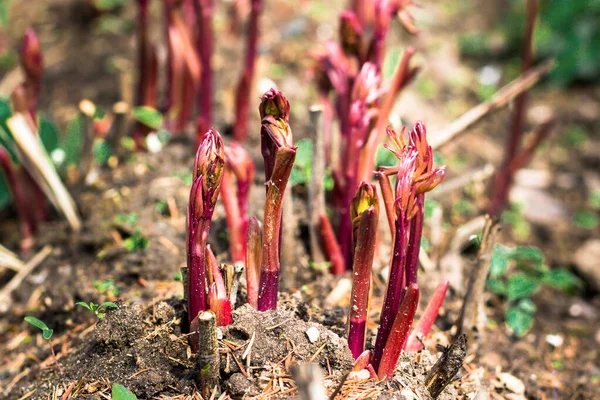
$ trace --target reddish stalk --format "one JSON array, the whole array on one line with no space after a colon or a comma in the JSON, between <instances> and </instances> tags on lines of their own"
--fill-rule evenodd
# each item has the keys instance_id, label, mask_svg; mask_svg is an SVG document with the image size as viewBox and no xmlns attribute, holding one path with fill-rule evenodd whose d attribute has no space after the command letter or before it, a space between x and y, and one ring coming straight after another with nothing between
<instances>
[{"instance_id":1,"label":"reddish stalk","mask_svg":"<svg viewBox=\"0 0 600 400\"><path fill-rule=\"evenodd\" d=\"M401 60L395 72L393 79L387 92L380 105L375 128L369 134L365 144L360 152L358 164L358 179L365 181L370 180L375 166L375 155L377 150L377 146L382 142L393 106L398 96L398 94L417 74L419 68L410 68L410 61L415 53L414 48L408 47L404 52Z\"/></svg>"},{"instance_id":2,"label":"reddish stalk","mask_svg":"<svg viewBox=\"0 0 600 400\"><path fill-rule=\"evenodd\" d=\"M384 380L389 379L393 374L397 364L398 360L408 336L409 331L417 309L419 297L419 287L415 284L410 284L407 289L403 300L396 316L378 367L376 368L379 379Z\"/></svg>"},{"instance_id":3,"label":"reddish stalk","mask_svg":"<svg viewBox=\"0 0 600 400\"><path fill-rule=\"evenodd\" d=\"M259 312L277 308L278 279L280 267L280 251L282 212L283 197L295 159L296 149L293 145L293 139L291 129L288 122L290 106L286 98L278 91L271 89L262 97L259 109L262 120L261 125L261 149L265 164L266 183L267 191L263 222L263 248L258 306Z\"/></svg>"},{"instance_id":4,"label":"reddish stalk","mask_svg":"<svg viewBox=\"0 0 600 400\"><path fill-rule=\"evenodd\" d=\"M43 57L41 52L41 48L38 37L33 29L29 28L26 32L23 39L20 52L20 57L21 65L25 73L25 82L22 84L26 92L27 106L29 112L35 124L37 125L37 105L41 89L41 81L43 70Z\"/></svg>"},{"instance_id":5,"label":"reddish stalk","mask_svg":"<svg viewBox=\"0 0 600 400\"><path fill-rule=\"evenodd\" d=\"M375 186L362 182L352 203L352 210L355 245L353 271L353 282L349 315L348 345L354 357L359 357L364 350L366 335L366 324L369 307L370 291L372 279L372 268L376 246L377 228L379 214L378 210L379 206Z\"/></svg>"},{"instance_id":6,"label":"reddish stalk","mask_svg":"<svg viewBox=\"0 0 600 400\"><path fill-rule=\"evenodd\" d=\"M214 7L213 0L195 0L196 10L198 17L198 32L197 49L202 66L201 83L197 89L198 125L200 134L197 139L198 143L202 140L202 135L206 128L212 125L212 75L211 60L213 52L213 31L212 24Z\"/></svg>"},{"instance_id":7,"label":"reddish stalk","mask_svg":"<svg viewBox=\"0 0 600 400\"><path fill-rule=\"evenodd\" d=\"M415 204L416 212L410 223L410 235L408 243L406 261L406 267L405 271L406 275L406 286L417 282L418 264L423 225L423 209L424 195L420 194L415 200Z\"/></svg>"},{"instance_id":8,"label":"reddish stalk","mask_svg":"<svg viewBox=\"0 0 600 400\"><path fill-rule=\"evenodd\" d=\"M262 255L261 225L256 217L250 217L248 224L246 254L246 277L248 302L254 309L258 309L258 301L261 261Z\"/></svg>"},{"instance_id":9,"label":"reddish stalk","mask_svg":"<svg viewBox=\"0 0 600 400\"><path fill-rule=\"evenodd\" d=\"M232 322L231 313L232 309L223 277L216 258L209 245L206 247L207 261L207 266L209 281L209 290L208 297L209 307L216 317L217 326L224 326L228 325Z\"/></svg>"},{"instance_id":10,"label":"reddish stalk","mask_svg":"<svg viewBox=\"0 0 600 400\"><path fill-rule=\"evenodd\" d=\"M420 351L423 347L423 343L418 339L427 337L427 336L437 317L444 300L449 284L449 280L445 280L439 283L431 299L422 315L407 341L405 347L405 351Z\"/></svg>"},{"instance_id":11,"label":"reddish stalk","mask_svg":"<svg viewBox=\"0 0 600 400\"><path fill-rule=\"evenodd\" d=\"M510 169L511 164L517 155L518 150L521 144L525 122L525 115L527 108L527 92L525 91L515 98L515 105L510 136L506 146L503 163L501 168L496 175L492 189L492 193L488 209L488 214L495 218L499 218L507 203L510 189L512 185L515 170ZM527 20L524 41L524 45L521 54L521 69L522 73L526 73L532 66L533 62L533 35L535 28L536 21L539 10L539 0L527 0Z\"/></svg>"},{"instance_id":12,"label":"reddish stalk","mask_svg":"<svg viewBox=\"0 0 600 400\"><path fill-rule=\"evenodd\" d=\"M335 275L342 275L346 270L343 255L339 244L337 241L335 234L328 217L327 214L323 213L319 217L322 242L327 258L331 264L330 271Z\"/></svg>"},{"instance_id":13,"label":"reddish stalk","mask_svg":"<svg viewBox=\"0 0 600 400\"><path fill-rule=\"evenodd\" d=\"M13 198L13 203L16 210L22 236L21 247L24 252L28 252L33 244L33 235L36 229L34 222L27 209L30 207L20 180L17 177L10 156L4 147L0 146L0 166L4 173Z\"/></svg>"},{"instance_id":14,"label":"reddish stalk","mask_svg":"<svg viewBox=\"0 0 600 400\"><path fill-rule=\"evenodd\" d=\"M247 133L247 129L249 116L250 96L254 75L257 53L259 30L258 22L262 6L262 0L251 0L251 9L249 19L249 25L247 39L244 69L237 88L236 107L236 122L234 128L234 138L239 141L245 140Z\"/></svg>"},{"instance_id":15,"label":"reddish stalk","mask_svg":"<svg viewBox=\"0 0 600 400\"><path fill-rule=\"evenodd\" d=\"M225 147L226 165L222 187L223 196L222 197L225 208L226 220L229 232L229 242L231 257L234 263L243 263L245 259L246 245L247 216L248 196L252 181L254 180L255 168L254 163L246 151L236 142L230 145ZM232 178L235 177L235 186Z\"/></svg>"}]
</instances>

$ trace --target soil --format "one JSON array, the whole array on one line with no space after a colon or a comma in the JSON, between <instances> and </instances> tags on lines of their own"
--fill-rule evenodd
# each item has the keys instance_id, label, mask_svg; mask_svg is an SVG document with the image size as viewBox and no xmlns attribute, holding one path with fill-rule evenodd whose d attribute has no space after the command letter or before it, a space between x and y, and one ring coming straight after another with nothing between
<instances>
[{"instance_id":1,"label":"soil","mask_svg":"<svg viewBox=\"0 0 600 400\"><path fill-rule=\"evenodd\" d=\"M97 178L81 192L73 191L85 225L80 235L73 235L56 214L41 226L32 254L48 244L53 253L14 291L9 303L0 305L0 399L108 398L113 383L122 383L140 398L197 398L193 357L188 346L181 284L174 277L185 262L185 217L194 145L190 136L178 136L159 153L132 153L113 168L96 169ZM383 384L359 375L346 377L354 362L344 343L348 293L332 296L350 277L335 278L310 263L301 229L296 264L282 266L288 271L278 311L258 313L243 305L234 312L234 323L220 330L222 388L231 398L296 398L295 386L288 370L292 363L313 360L320 365L329 394L346 378L337 398L428 398L422 387L424 377L440 354L436 346L450 343L464 288L462 271L451 271L453 284L424 351L403 355L394 379ZM486 294L489 322L477 352L469 351L460 375L440 399L597 399L600 379L600 298L594 285L588 285L574 296L544 288L534 298L538 310L534 327L523 339L513 337L503 323L506 304L496 295ZM106 108L129 95L119 81L132 75L134 36L126 26L135 19L133 4L114 14L127 24L121 30L109 31L76 0L38 0L35 6L14 2L8 36L14 45L26 27L32 24L40 34L46 62L41 108L64 130L81 99L88 98ZM547 86L534 91L529 121L532 125L551 109L557 121L557 132L528 168L544 174L550 181L533 187L536 194L559 201L559 215L524 214L532 230L524 239L506 225L502 241L509 244L528 243L541 247L549 265L574 267L573 254L586 240L598 236L600 227L588 229L572 225L570 216L586 206L590 194L599 189L597 121L600 115L597 87L555 88ZM423 118L433 133L479 101L472 87L480 67L462 64L456 48L458 34L482 24L478 12L452 14L439 5L425 7L436 19L416 38L409 38L398 30L391 31L391 48L414 43L424 56L424 78L405 93L396 108L408 124ZM311 62L306 55L322 37L335 33L336 15L343 5L315 2L282 2L276 7L265 7L262 24L269 27L262 41L258 77L271 77L291 101L294 138L310 137L307 109L317 98L305 74ZM449 165L447 180L500 159L503 142L510 115L507 109L490 116L441 151ZM223 33L215 54L215 120L225 133L232 119L234 87L241 63L229 64L238 58L243 45L235 36ZM438 262L458 227L477 215L484 205L487 186L480 183L440 199L445 217L443 240L433 261ZM389 254L389 233L383 230L366 346L371 347L385 287L381 275ZM258 136L250 136L247 146L258 168L248 213L261 216L264 196ZM209 240L219 259L227 259L227 241L223 207L217 206ZM18 249L18 226L12 212L1 213L0 242L12 250ZM34 315L55 330L51 342L62 371L57 370L48 344L35 329L22 321L25 315ZM594 132L585 146L565 147L561 135L573 123ZM99 321L89 311L74 305L78 301L117 301L119 305ZM435 267L420 273L423 304L446 273ZM137 227L150 242L147 249L129 252L122 245ZM307 216L304 187L295 187L294 192L294 215ZM119 213L135 213L140 217L135 226L114 222ZM472 210L456 213L454 204L466 197L474 203ZM319 339L311 344L305 331L312 326L319 330ZM11 278L13 273L1 270L0 286ZM159 201L170 205L165 215L156 210ZM218 29L225 32L223 11L219 10ZM534 209L547 210L551 205L536 200ZM417 88L433 84L434 96ZM561 338L560 345L549 339L549 334ZM526 182L517 182L517 187L531 190ZM251 124L258 125L258 116L253 114ZM468 261L467 250L459 256ZM456 86L452 77L464 82Z\"/></svg>"}]
</instances>

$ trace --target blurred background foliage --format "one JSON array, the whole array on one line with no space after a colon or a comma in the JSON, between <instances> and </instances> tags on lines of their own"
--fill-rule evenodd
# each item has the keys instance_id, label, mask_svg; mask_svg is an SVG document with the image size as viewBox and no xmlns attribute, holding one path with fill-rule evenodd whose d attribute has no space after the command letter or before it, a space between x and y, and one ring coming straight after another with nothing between
<instances>
[{"instance_id":1,"label":"blurred background foliage","mask_svg":"<svg viewBox=\"0 0 600 400\"><path fill-rule=\"evenodd\" d=\"M556 58L558 64L551 76L552 83L563 86L577 82L586 82L597 81L600 77L600 0L542 0L540 18L536 28L534 40L537 58ZM491 58L514 59L516 67L524 31L525 11L522 0L509 0L498 17L496 26L491 26L485 31L468 33L461 36L459 45L462 54L467 57L489 60ZM519 70L515 68L511 75L517 76Z\"/></svg>"}]
</instances>

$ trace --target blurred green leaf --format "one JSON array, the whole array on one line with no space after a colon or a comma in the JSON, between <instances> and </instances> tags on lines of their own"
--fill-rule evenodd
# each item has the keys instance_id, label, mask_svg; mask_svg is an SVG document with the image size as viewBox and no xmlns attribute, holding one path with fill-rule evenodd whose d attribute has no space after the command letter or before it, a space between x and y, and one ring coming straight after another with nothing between
<instances>
[{"instance_id":1,"label":"blurred green leaf","mask_svg":"<svg viewBox=\"0 0 600 400\"><path fill-rule=\"evenodd\" d=\"M600 209L600 190L595 190L589 194L588 201L588 205L592 208L596 210Z\"/></svg>"},{"instance_id":2,"label":"blurred green leaf","mask_svg":"<svg viewBox=\"0 0 600 400\"><path fill-rule=\"evenodd\" d=\"M118 225L123 224L136 225L139 220L139 215L136 213L119 213L114 217L113 222Z\"/></svg>"},{"instance_id":3,"label":"blurred green leaf","mask_svg":"<svg viewBox=\"0 0 600 400\"><path fill-rule=\"evenodd\" d=\"M9 13L10 0L0 0L0 27L5 27L8 25L9 21L8 15Z\"/></svg>"},{"instance_id":4,"label":"blurred green leaf","mask_svg":"<svg viewBox=\"0 0 600 400\"><path fill-rule=\"evenodd\" d=\"M509 248L500 244L496 244L492 252L490 259L490 276L494 278L498 278L504 276L508 268L509 262L509 257L512 251L513 250Z\"/></svg>"},{"instance_id":5,"label":"blurred green leaf","mask_svg":"<svg viewBox=\"0 0 600 400\"><path fill-rule=\"evenodd\" d=\"M383 76L386 80L387 79L391 78L395 72L401 58L403 50L399 47L395 47L386 52L382 70Z\"/></svg>"},{"instance_id":6,"label":"blurred green leaf","mask_svg":"<svg viewBox=\"0 0 600 400\"><path fill-rule=\"evenodd\" d=\"M67 125L66 135L63 140L60 146L65 151L65 165L78 165L81 158L81 155L83 143L83 116L78 113Z\"/></svg>"},{"instance_id":7,"label":"blurred green leaf","mask_svg":"<svg viewBox=\"0 0 600 400\"><path fill-rule=\"evenodd\" d=\"M147 106L139 106L133 108L132 113L134 119L152 129L158 129L162 126L163 118L161 113L157 110L151 107Z\"/></svg>"},{"instance_id":8,"label":"blurred green leaf","mask_svg":"<svg viewBox=\"0 0 600 400\"><path fill-rule=\"evenodd\" d=\"M506 296L507 294L507 286L505 282L499 279L493 278L489 278L486 282L486 286L491 292L502 296Z\"/></svg>"},{"instance_id":9,"label":"blurred green leaf","mask_svg":"<svg viewBox=\"0 0 600 400\"><path fill-rule=\"evenodd\" d=\"M50 339L53 333L53 329L47 329L42 331L42 337L46 340Z\"/></svg>"},{"instance_id":10,"label":"blurred green leaf","mask_svg":"<svg viewBox=\"0 0 600 400\"><path fill-rule=\"evenodd\" d=\"M112 400L137 400L137 398L133 393L123 386L117 383L114 383L112 389Z\"/></svg>"},{"instance_id":11,"label":"blurred green leaf","mask_svg":"<svg viewBox=\"0 0 600 400\"><path fill-rule=\"evenodd\" d=\"M569 293L575 292L574 291L583 287L583 281L570 271L564 268L556 268L549 270L543 275L542 279L542 283L547 286Z\"/></svg>"},{"instance_id":12,"label":"blurred green leaf","mask_svg":"<svg viewBox=\"0 0 600 400\"><path fill-rule=\"evenodd\" d=\"M532 246L519 246L512 250L510 257L518 263L531 262L535 265L541 265L543 261L544 257L543 253L539 248Z\"/></svg>"},{"instance_id":13,"label":"blurred green leaf","mask_svg":"<svg viewBox=\"0 0 600 400\"><path fill-rule=\"evenodd\" d=\"M434 200L429 199L425 199L424 206L424 218L427 219L431 218L435 210L440 209L441 207L440 203Z\"/></svg>"},{"instance_id":14,"label":"blurred green leaf","mask_svg":"<svg viewBox=\"0 0 600 400\"><path fill-rule=\"evenodd\" d=\"M512 301L532 296L534 294L540 289L540 282L524 273L513 273L507 280L507 297L509 301Z\"/></svg>"},{"instance_id":15,"label":"blurred green leaf","mask_svg":"<svg viewBox=\"0 0 600 400\"><path fill-rule=\"evenodd\" d=\"M57 148L59 141L60 133L57 126L46 116L43 114L38 114L39 129L39 133L42 143L48 154L50 154L53 150Z\"/></svg>"},{"instance_id":16,"label":"blurred green leaf","mask_svg":"<svg viewBox=\"0 0 600 400\"><path fill-rule=\"evenodd\" d=\"M524 307L517 305L518 306L509 307L506 312L505 317L505 321L508 328L518 337L522 337L532 328L534 323L535 311L529 312L528 306Z\"/></svg>"},{"instance_id":17,"label":"blurred green leaf","mask_svg":"<svg viewBox=\"0 0 600 400\"><path fill-rule=\"evenodd\" d=\"M124 240L123 243L124 247L130 252L138 250L143 250L147 248L149 244L149 241L142 234L140 229L135 229L130 237Z\"/></svg>"},{"instance_id":18,"label":"blurred green leaf","mask_svg":"<svg viewBox=\"0 0 600 400\"><path fill-rule=\"evenodd\" d=\"M86 303L87 302L80 301L78 302L75 303L75 304L86 308L91 311L92 310L91 306Z\"/></svg>"},{"instance_id":19,"label":"blurred green leaf","mask_svg":"<svg viewBox=\"0 0 600 400\"><path fill-rule=\"evenodd\" d=\"M592 211L584 210L580 210L575 213L573 217L573 222L577 227L585 229L593 229L597 227L600 221L596 212Z\"/></svg>"},{"instance_id":20,"label":"blurred green leaf","mask_svg":"<svg viewBox=\"0 0 600 400\"><path fill-rule=\"evenodd\" d=\"M113 154L112 150L109 144L103 139L96 139L93 144L93 154L94 160L97 165L102 166L106 165Z\"/></svg>"},{"instance_id":21,"label":"blurred green leaf","mask_svg":"<svg viewBox=\"0 0 600 400\"><path fill-rule=\"evenodd\" d=\"M107 11L108 11L112 10L118 7L121 7L125 5L130 1L128 0L95 0L96 7L100 10Z\"/></svg>"}]
</instances>

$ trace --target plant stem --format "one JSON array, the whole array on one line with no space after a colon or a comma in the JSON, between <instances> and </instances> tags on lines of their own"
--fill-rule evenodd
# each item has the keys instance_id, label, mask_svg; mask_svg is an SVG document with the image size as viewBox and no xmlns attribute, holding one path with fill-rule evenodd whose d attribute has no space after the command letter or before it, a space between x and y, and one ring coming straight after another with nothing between
<instances>
[{"instance_id":1,"label":"plant stem","mask_svg":"<svg viewBox=\"0 0 600 400\"><path fill-rule=\"evenodd\" d=\"M262 6L262 0L251 0L251 8L249 20L249 27L247 39L245 61L243 73L238 85L236 101L236 122L234 128L234 138L239 141L245 140L247 133L247 129L249 116L250 94L253 80L256 61L259 30L258 22Z\"/></svg>"},{"instance_id":2,"label":"plant stem","mask_svg":"<svg viewBox=\"0 0 600 400\"><path fill-rule=\"evenodd\" d=\"M372 365L377 371L383 354L383 351L391 331L393 323L403 298L403 294L406 257L406 249L409 221L401 214L396 221L396 231L392 258L386 294L380 318L380 324L373 353L373 358Z\"/></svg>"},{"instance_id":3,"label":"plant stem","mask_svg":"<svg viewBox=\"0 0 600 400\"><path fill-rule=\"evenodd\" d=\"M319 216L320 224L320 228L321 236L326 255L331 264L331 272L335 275L342 275L346 270L343 256L327 214L324 213Z\"/></svg>"},{"instance_id":4,"label":"plant stem","mask_svg":"<svg viewBox=\"0 0 600 400\"><path fill-rule=\"evenodd\" d=\"M253 308L258 309L258 300L260 273L262 254L261 227L260 223L256 217L251 217L248 223L246 254L246 272L247 290L248 302Z\"/></svg>"},{"instance_id":5,"label":"plant stem","mask_svg":"<svg viewBox=\"0 0 600 400\"><path fill-rule=\"evenodd\" d=\"M286 147L282 147L277 150L275 158L274 168L270 179L267 183L267 193L264 213L263 248L258 305L259 312L277 308L278 279L280 267L280 254L279 256L283 198L286 187L293 165L295 157L295 149Z\"/></svg>"},{"instance_id":6,"label":"plant stem","mask_svg":"<svg viewBox=\"0 0 600 400\"><path fill-rule=\"evenodd\" d=\"M418 351L422 349L423 345L419 339L419 336L426 337L428 334L439 312L446 294L449 284L449 280L445 280L439 283L430 301L410 336L406 344L405 349L407 351Z\"/></svg>"},{"instance_id":7,"label":"plant stem","mask_svg":"<svg viewBox=\"0 0 600 400\"><path fill-rule=\"evenodd\" d=\"M245 258L245 245L246 235L244 231L246 223L244 219L242 219L236 192L232 178L232 173L226 168L223 175L223 180L221 188L221 196L225 210L226 222L228 229L230 255L232 262L244 262Z\"/></svg>"},{"instance_id":8,"label":"plant stem","mask_svg":"<svg viewBox=\"0 0 600 400\"><path fill-rule=\"evenodd\" d=\"M415 284L410 284L408 288L394 320L393 325L388 338L386 342L380 362L376 369L380 380L388 380L393 374L400 355L405 343L413 320L417 309L419 297L419 287Z\"/></svg>"},{"instance_id":9,"label":"plant stem","mask_svg":"<svg viewBox=\"0 0 600 400\"><path fill-rule=\"evenodd\" d=\"M417 283L418 263L420 248L420 244L422 236L423 222L423 212L424 194L422 194L417 197L415 204L417 211L413 218L411 219L410 224L409 238L407 250L406 265L405 271L406 275L406 285L409 285L413 283Z\"/></svg>"},{"instance_id":10,"label":"plant stem","mask_svg":"<svg viewBox=\"0 0 600 400\"><path fill-rule=\"evenodd\" d=\"M372 268L376 244L378 219L379 215L375 207L372 206L360 215L360 221L356 231L356 244L354 253L353 276L353 281L349 319L348 345L355 359L363 352L366 338L366 326L372 277Z\"/></svg>"},{"instance_id":11,"label":"plant stem","mask_svg":"<svg viewBox=\"0 0 600 400\"><path fill-rule=\"evenodd\" d=\"M394 197L393 192L390 181L387 175L382 172L378 171L375 175L380 185L383 200L387 219L391 234L392 234L392 240L395 233L394 227L395 227Z\"/></svg>"},{"instance_id":12,"label":"plant stem","mask_svg":"<svg viewBox=\"0 0 600 400\"><path fill-rule=\"evenodd\" d=\"M211 61L213 50L213 32L212 28L213 12L214 7L213 0L196 0L196 10L198 17L199 30L198 35L197 47L202 67L201 78L201 83L197 91L198 121L198 130L199 134L197 140L198 144L202 139L202 135L212 124L212 74Z\"/></svg>"}]
</instances>

